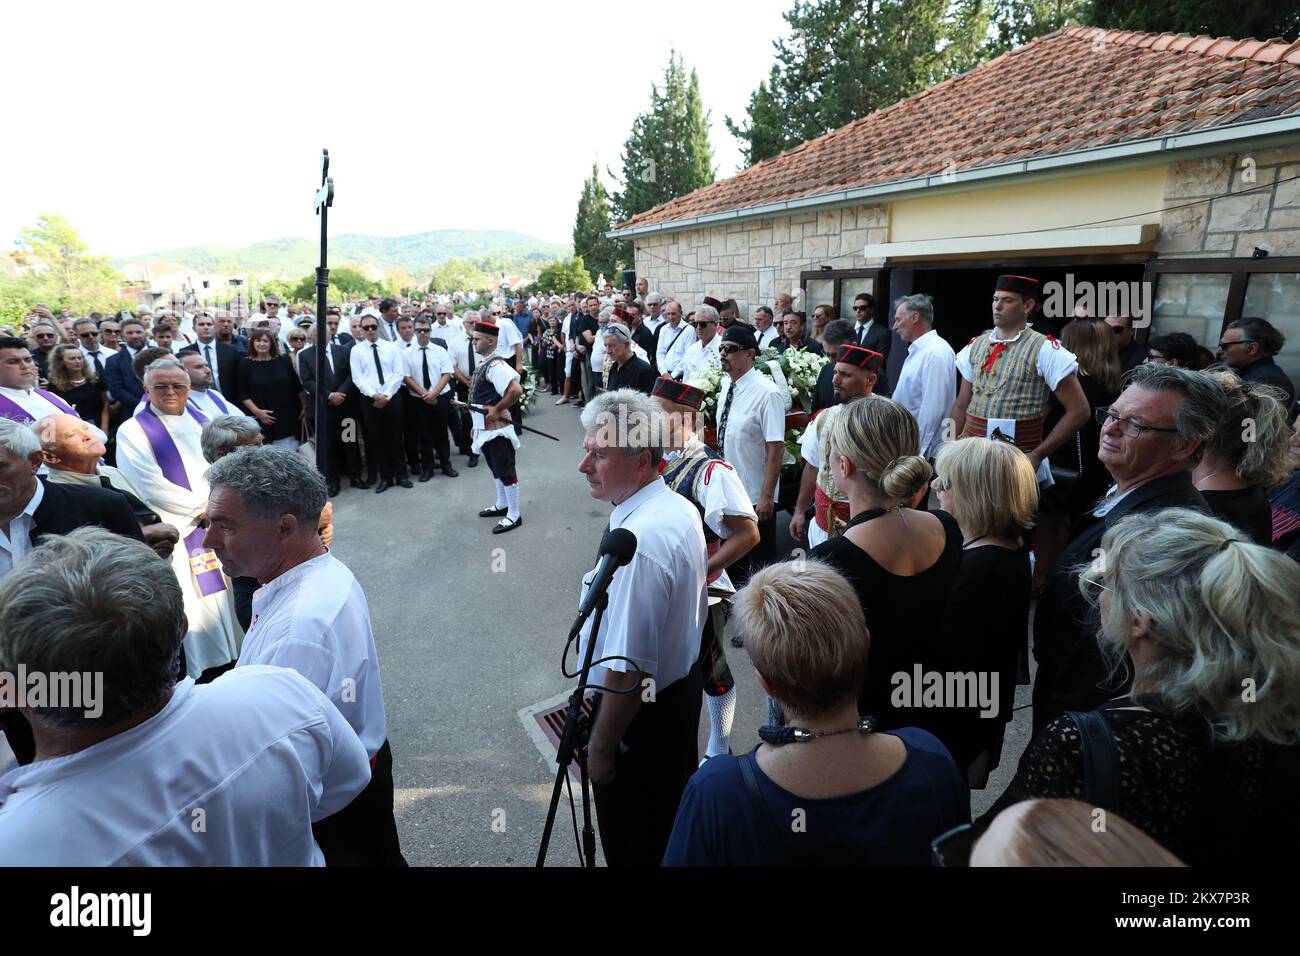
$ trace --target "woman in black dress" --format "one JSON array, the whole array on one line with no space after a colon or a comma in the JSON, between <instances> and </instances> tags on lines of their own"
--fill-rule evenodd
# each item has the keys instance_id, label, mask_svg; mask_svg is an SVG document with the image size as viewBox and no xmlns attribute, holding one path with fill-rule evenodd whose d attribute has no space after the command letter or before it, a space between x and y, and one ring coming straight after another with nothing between
<instances>
[{"instance_id":1,"label":"woman in black dress","mask_svg":"<svg viewBox=\"0 0 1300 956\"><path fill-rule=\"evenodd\" d=\"M1028 555L1020 538L1032 526L1039 498L1035 470L1024 453L1011 444L983 438L970 438L945 444L938 453L934 486L942 510L955 516L963 535L962 565L948 599L946 624L956 672L997 675L996 710L969 707L951 712L947 727L936 733L948 747L972 789L986 786L989 773L999 765L1005 727L1012 718L1020 658L1027 655L1031 593L1031 575Z\"/></svg>"},{"instance_id":2,"label":"woman in black dress","mask_svg":"<svg viewBox=\"0 0 1300 956\"><path fill-rule=\"evenodd\" d=\"M1243 380L1227 368L1209 371L1223 389L1225 400L1212 442L1205 449L1193 472L1193 481L1214 514L1248 535L1255 543L1266 547L1272 544L1272 509L1266 490L1285 481L1288 475L1287 461L1291 432L1287 419L1287 396L1279 389Z\"/></svg>"},{"instance_id":3,"label":"woman in black dress","mask_svg":"<svg viewBox=\"0 0 1300 956\"><path fill-rule=\"evenodd\" d=\"M266 329L255 329L248 337L248 356L241 360L239 377L239 399L244 406L261 424L265 444L277 444L294 449L298 446L302 420L305 415L305 404L301 386L288 357L280 355L275 337Z\"/></svg>"},{"instance_id":4,"label":"woman in black dress","mask_svg":"<svg viewBox=\"0 0 1300 956\"><path fill-rule=\"evenodd\" d=\"M60 344L51 351L49 374L50 391L74 408L82 419L98 427L107 434L109 430L109 401L104 384L100 382L77 345Z\"/></svg>"},{"instance_id":5,"label":"woman in black dress","mask_svg":"<svg viewBox=\"0 0 1300 956\"><path fill-rule=\"evenodd\" d=\"M931 474L929 463L919 455L919 431L914 418L903 406L880 396L869 396L838 407L829 434L830 467L840 490L848 497L851 517L842 533L809 552L840 570L854 587L864 610L870 641L868 672L860 699L861 712L876 717L880 730L912 726L928 729L938 716L937 710L911 706L921 695L914 670L935 671L947 657L941 628L946 601L961 564L962 534L951 515L914 510L926 493ZM904 675L907 692L902 694L896 675Z\"/></svg>"},{"instance_id":6,"label":"woman in black dress","mask_svg":"<svg viewBox=\"0 0 1300 956\"><path fill-rule=\"evenodd\" d=\"M1031 741L1007 790L978 823L983 827L1007 806L1032 798L1077 798L1127 819L1190 866L1255 866L1290 858L1300 847L1300 816L1295 813L1295 796L1300 790L1300 582L1300 566L1274 551L1252 544L1227 523L1185 508L1124 516L1102 538L1098 561L1079 579L1097 605L1102 645L1120 668L1127 665L1133 675L1131 691L1077 718L1067 713L1048 723ZM1085 751L1080 723L1097 726Z\"/></svg>"},{"instance_id":7,"label":"woman in black dress","mask_svg":"<svg viewBox=\"0 0 1300 956\"><path fill-rule=\"evenodd\" d=\"M544 337L545 347L545 366L550 384L551 395L560 395L563 378L564 344L557 317L553 315L548 319L548 327Z\"/></svg>"}]
</instances>

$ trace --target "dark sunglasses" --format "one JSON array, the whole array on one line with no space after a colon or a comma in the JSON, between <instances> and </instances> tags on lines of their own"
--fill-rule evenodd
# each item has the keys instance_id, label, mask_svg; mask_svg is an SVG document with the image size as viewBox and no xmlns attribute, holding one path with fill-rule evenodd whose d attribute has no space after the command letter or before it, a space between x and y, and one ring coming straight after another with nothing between
<instances>
[{"instance_id":1,"label":"dark sunglasses","mask_svg":"<svg viewBox=\"0 0 1300 956\"><path fill-rule=\"evenodd\" d=\"M718 324L715 320L701 320L691 323L697 327L701 327Z\"/></svg>"},{"instance_id":2,"label":"dark sunglasses","mask_svg":"<svg viewBox=\"0 0 1300 956\"><path fill-rule=\"evenodd\" d=\"M361 327L363 331L377 331L379 327L378 325L362 325Z\"/></svg>"},{"instance_id":3,"label":"dark sunglasses","mask_svg":"<svg viewBox=\"0 0 1300 956\"><path fill-rule=\"evenodd\" d=\"M99 334L96 332L81 332L83 333L78 333L78 337L84 339L95 338Z\"/></svg>"},{"instance_id":4,"label":"dark sunglasses","mask_svg":"<svg viewBox=\"0 0 1300 956\"><path fill-rule=\"evenodd\" d=\"M1221 341L1217 344L1219 349L1225 349L1232 346L1252 344L1255 340L1244 340L1229 342Z\"/></svg>"},{"instance_id":5,"label":"dark sunglasses","mask_svg":"<svg viewBox=\"0 0 1300 956\"><path fill-rule=\"evenodd\" d=\"M725 354L733 354L737 352L744 351L744 347L738 345L733 343L729 343L720 346L719 351Z\"/></svg>"},{"instance_id":6,"label":"dark sunglasses","mask_svg":"<svg viewBox=\"0 0 1300 956\"><path fill-rule=\"evenodd\" d=\"M853 308L854 311L868 311L870 308L870 306L862 305L854 305Z\"/></svg>"}]
</instances>

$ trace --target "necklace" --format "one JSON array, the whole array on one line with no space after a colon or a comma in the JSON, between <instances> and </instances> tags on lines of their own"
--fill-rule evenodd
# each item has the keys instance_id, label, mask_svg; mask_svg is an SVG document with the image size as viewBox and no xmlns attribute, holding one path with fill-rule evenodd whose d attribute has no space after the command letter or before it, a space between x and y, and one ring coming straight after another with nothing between
<instances>
[{"instance_id":1,"label":"necklace","mask_svg":"<svg viewBox=\"0 0 1300 956\"><path fill-rule=\"evenodd\" d=\"M759 729L759 737L767 743L776 744L797 743L808 742L818 738L854 733L872 733L877 723L876 719L870 715L860 717L855 726L833 731L811 731L804 728L785 726L764 726Z\"/></svg>"}]
</instances>

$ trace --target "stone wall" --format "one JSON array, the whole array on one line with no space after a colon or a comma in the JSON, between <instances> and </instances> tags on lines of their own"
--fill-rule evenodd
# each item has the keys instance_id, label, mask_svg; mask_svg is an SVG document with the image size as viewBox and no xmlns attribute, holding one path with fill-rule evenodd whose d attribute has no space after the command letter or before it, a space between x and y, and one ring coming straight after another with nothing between
<instances>
[{"instance_id":1,"label":"stone wall","mask_svg":"<svg viewBox=\"0 0 1300 956\"><path fill-rule=\"evenodd\" d=\"M644 236L635 240L635 264L638 277L648 278L650 289L678 299L688 312L708 294L720 299L735 298L747 318L757 304L771 305L777 291L798 292L801 273L825 265L837 269L864 268L879 262L868 263L861 254L865 244L886 241L887 209L884 205L869 205L803 213Z\"/></svg>"},{"instance_id":2,"label":"stone wall","mask_svg":"<svg viewBox=\"0 0 1300 956\"><path fill-rule=\"evenodd\" d=\"M1300 178L1290 182L1283 181L1300 175L1300 147L1290 147L1173 163L1166 174L1165 205L1156 249L1160 258L1250 257L1256 247L1267 249L1272 256L1300 256ZM1215 196L1211 202L1194 201Z\"/></svg>"}]
</instances>

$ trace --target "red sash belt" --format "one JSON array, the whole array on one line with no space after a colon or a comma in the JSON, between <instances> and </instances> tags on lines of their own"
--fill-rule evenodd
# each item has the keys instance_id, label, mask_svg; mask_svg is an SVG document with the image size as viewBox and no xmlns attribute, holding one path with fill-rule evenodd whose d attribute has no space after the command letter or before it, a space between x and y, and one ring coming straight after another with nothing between
<instances>
[{"instance_id":1,"label":"red sash belt","mask_svg":"<svg viewBox=\"0 0 1300 956\"><path fill-rule=\"evenodd\" d=\"M815 508L815 517L818 527L829 534L829 512L833 509L835 514L842 522L847 523L851 516L848 501L832 501L819 485L815 490L814 504Z\"/></svg>"},{"instance_id":2,"label":"red sash belt","mask_svg":"<svg viewBox=\"0 0 1300 956\"><path fill-rule=\"evenodd\" d=\"M1016 419L1015 445L1021 450L1028 453L1039 445L1043 438L1044 416L1030 419ZM961 437L987 437L987 419L968 414Z\"/></svg>"}]
</instances>

